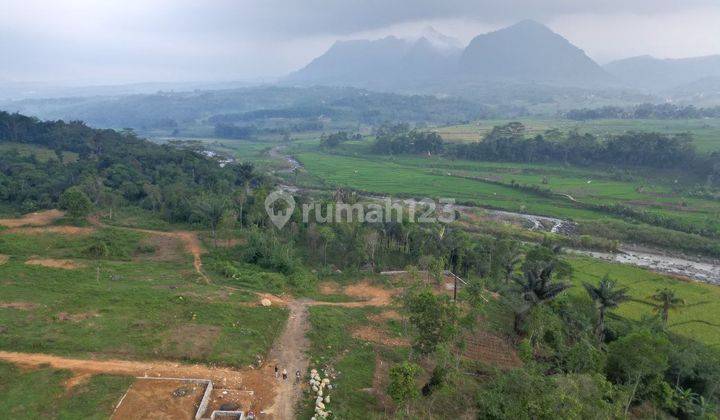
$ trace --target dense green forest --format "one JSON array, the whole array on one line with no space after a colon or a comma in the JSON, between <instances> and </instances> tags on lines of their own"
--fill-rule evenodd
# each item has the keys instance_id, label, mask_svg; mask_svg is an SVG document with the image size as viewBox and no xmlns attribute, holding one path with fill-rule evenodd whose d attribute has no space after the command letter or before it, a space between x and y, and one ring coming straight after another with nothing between
<instances>
[{"instance_id":1,"label":"dense green forest","mask_svg":"<svg viewBox=\"0 0 720 420\"><path fill-rule=\"evenodd\" d=\"M57 206L62 193L70 187L79 187L96 206L116 206L130 204L161 212L169 221L189 221L193 214L193 202L205 200L207 196L228 197L254 179L253 166L237 164L221 167L217 161L190 150L181 149L167 145L158 145L136 137L133 133L93 129L81 122L48 121L42 122L34 118L2 112L0 116L0 141L37 146L53 151L56 157L41 161L34 154L26 155L12 149L0 155L0 199L20 211L27 212ZM70 162L62 156L71 152L79 156Z\"/></svg>"}]
</instances>

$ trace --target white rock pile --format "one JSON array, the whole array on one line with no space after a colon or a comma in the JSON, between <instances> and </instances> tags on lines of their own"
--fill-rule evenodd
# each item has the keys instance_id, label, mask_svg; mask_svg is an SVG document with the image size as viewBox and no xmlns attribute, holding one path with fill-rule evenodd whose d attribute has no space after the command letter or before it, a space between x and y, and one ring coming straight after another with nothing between
<instances>
[{"instance_id":1,"label":"white rock pile","mask_svg":"<svg viewBox=\"0 0 720 420\"><path fill-rule=\"evenodd\" d=\"M330 397L329 392L332 388L329 378L322 378L316 369L312 369L310 375L310 380L309 382L312 390L315 395L315 414L310 420L315 420L326 419L332 416L332 412L326 408L326 404L330 404Z\"/></svg>"}]
</instances>

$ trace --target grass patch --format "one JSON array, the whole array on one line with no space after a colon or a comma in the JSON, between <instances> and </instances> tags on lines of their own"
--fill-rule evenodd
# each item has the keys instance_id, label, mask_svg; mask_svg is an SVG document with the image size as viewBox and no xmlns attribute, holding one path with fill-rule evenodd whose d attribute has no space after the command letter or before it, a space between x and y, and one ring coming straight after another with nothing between
<instances>
[{"instance_id":1,"label":"grass patch","mask_svg":"<svg viewBox=\"0 0 720 420\"><path fill-rule=\"evenodd\" d=\"M367 308L349 308L316 306L310 308L309 320L312 327L308 333L311 344L311 353L310 368L321 368L327 365L333 366L339 373L335 388L331 393L332 402L329 406L337 418L359 419L365 418L375 405L375 397L362 389L372 387L373 377L375 366L373 345L353 338L349 333L352 329L368 322L367 315L375 310ZM312 416L312 406L308 405L300 412L308 417Z\"/></svg>"},{"instance_id":2,"label":"grass patch","mask_svg":"<svg viewBox=\"0 0 720 420\"><path fill-rule=\"evenodd\" d=\"M107 256L101 259L84 258L88 238L50 234L19 236L7 241L9 235L1 235L0 254L10 255L10 259L0 267L1 301L30 303L33 309L25 310L0 307L0 324L7 329L0 337L0 349L25 352L41 352L76 357L100 356L128 359L155 359L159 357L192 362L211 362L225 365L242 366L251 363L256 355L265 353L284 324L288 313L285 309L256 307L247 303L257 301L255 294L226 289L223 285L208 285L198 279L188 255L185 262L145 262L125 259L143 234L105 228L99 232L118 232ZM27 265L23 262L29 254L58 257L73 258L80 263L81 269L67 270ZM210 336L199 336L196 331L214 331Z\"/></svg>"},{"instance_id":3,"label":"grass patch","mask_svg":"<svg viewBox=\"0 0 720 420\"><path fill-rule=\"evenodd\" d=\"M91 377L88 382L75 386L70 392L69 398L64 399L60 404L58 416L59 419L106 419L112 411L119 400L132 383L134 379L129 377L122 377L103 374Z\"/></svg>"},{"instance_id":4,"label":"grass patch","mask_svg":"<svg viewBox=\"0 0 720 420\"><path fill-rule=\"evenodd\" d=\"M89 235L80 235L57 233L26 234L21 231L13 233L4 233L0 235L0 254L4 254L20 256L40 255L50 258L95 257L106 259L116 259L129 260L138 250L141 240L146 236L141 233L121 229L109 228L102 228ZM96 252L98 247L102 247L102 253Z\"/></svg>"},{"instance_id":5,"label":"grass patch","mask_svg":"<svg viewBox=\"0 0 720 420\"><path fill-rule=\"evenodd\" d=\"M62 383L71 377L70 371L48 368L42 368L34 370L21 370L11 364L0 362L0 411L10 418L83 419L104 419L108 418L117 402L133 381L133 378L105 375L95 376L86 383L75 387L68 392Z\"/></svg>"},{"instance_id":6,"label":"grass patch","mask_svg":"<svg viewBox=\"0 0 720 420\"><path fill-rule=\"evenodd\" d=\"M128 206L115 209L110 212L103 214L101 219L103 223L114 226L140 228L145 229L167 231L173 230L173 228L177 229L179 225L172 225L165 220L159 213L133 206Z\"/></svg>"}]
</instances>

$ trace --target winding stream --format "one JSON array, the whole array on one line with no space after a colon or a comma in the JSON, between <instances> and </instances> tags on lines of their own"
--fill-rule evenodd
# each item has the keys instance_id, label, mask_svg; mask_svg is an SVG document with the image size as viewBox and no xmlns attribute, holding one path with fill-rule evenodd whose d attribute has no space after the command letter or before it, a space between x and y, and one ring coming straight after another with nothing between
<instances>
[{"instance_id":1,"label":"winding stream","mask_svg":"<svg viewBox=\"0 0 720 420\"><path fill-rule=\"evenodd\" d=\"M691 257L680 254L670 254L663 251L622 244L617 253L602 252L576 249L568 249L569 253L588 256L606 261L637 266L661 273L673 275L711 284L720 285L720 261L703 258ZM497 210L485 209L481 207L455 205L455 209L464 212L472 212L480 210L491 217L501 220L520 222L529 230L542 231L565 235L573 235L577 230L576 223L563 219ZM270 151L273 156L285 160L290 166L289 172L295 171L303 165L291 156L283 156L279 146ZM293 186L285 185L281 187L292 193L296 193L300 190ZM371 195L365 197L371 199L385 199L389 197Z\"/></svg>"},{"instance_id":2,"label":"winding stream","mask_svg":"<svg viewBox=\"0 0 720 420\"><path fill-rule=\"evenodd\" d=\"M712 284L720 285L720 261L703 258L690 257L680 254L671 254L658 250L625 244L621 244L617 253L603 252L575 249L567 249L571 253L588 256L606 261L637 266L661 273L679 276ZM544 231L566 235L573 235L576 230L576 224L572 222L555 218L503 211L493 210L482 210L492 217L506 220L525 221L529 230ZM473 207L467 207L471 210L478 210Z\"/></svg>"},{"instance_id":3,"label":"winding stream","mask_svg":"<svg viewBox=\"0 0 720 420\"><path fill-rule=\"evenodd\" d=\"M687 257L678 257L642 250L634 249L622 246L618 253L611 253L570 249L568 251L575 254L584 255L607 261L638 266L662 273L680 276L711 284L720 285L720 265L717 261L713 262L708 260L704 261L698 260L692 260Z\"/></svg>"}]
</instances>

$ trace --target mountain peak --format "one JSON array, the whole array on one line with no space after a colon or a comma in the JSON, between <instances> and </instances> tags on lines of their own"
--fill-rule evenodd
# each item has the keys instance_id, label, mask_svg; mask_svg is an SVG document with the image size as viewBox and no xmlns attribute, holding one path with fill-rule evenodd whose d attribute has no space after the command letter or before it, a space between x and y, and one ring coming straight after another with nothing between
<instances>
[{"instance_id":1,"label":"mountain peak","mask_svg":"<svg viewBox=\"0 0 720 420\"><path fill-rule=\"evenodd\" d=\"M551 30L547 26L537 21L530 19L524 19L506 28L506 29L517 28L531 28L538 29Z\"/></svg>"},{"instance_id":2,"label":"mountain peak","mask_svg":"<svg viewBox=\"0 0 720 420\"><path fill-rule=\"evenodd\" d=\"M531 20L523 20L509 27L475 37L464 51L460 61L460 67L467 78L489 80L508 80L528 82L548 82L569 85L595 85L609 82L611 78L599 65L592 60L580 49L541 23Z\"/></svg>"},{"instance_id":3,"label":"mountain peak","mask_svg":"<svg viewBox=\"0 0 720 420\"><path fill-rule=\"evenodd\" d=\"M438 31L432 26L426 26L421 32L418 41L422 40L423 38L429 42L433 47L441 49L462 49L462 43L457 39L446 35Z\"/></svg>"}]
</instances>

